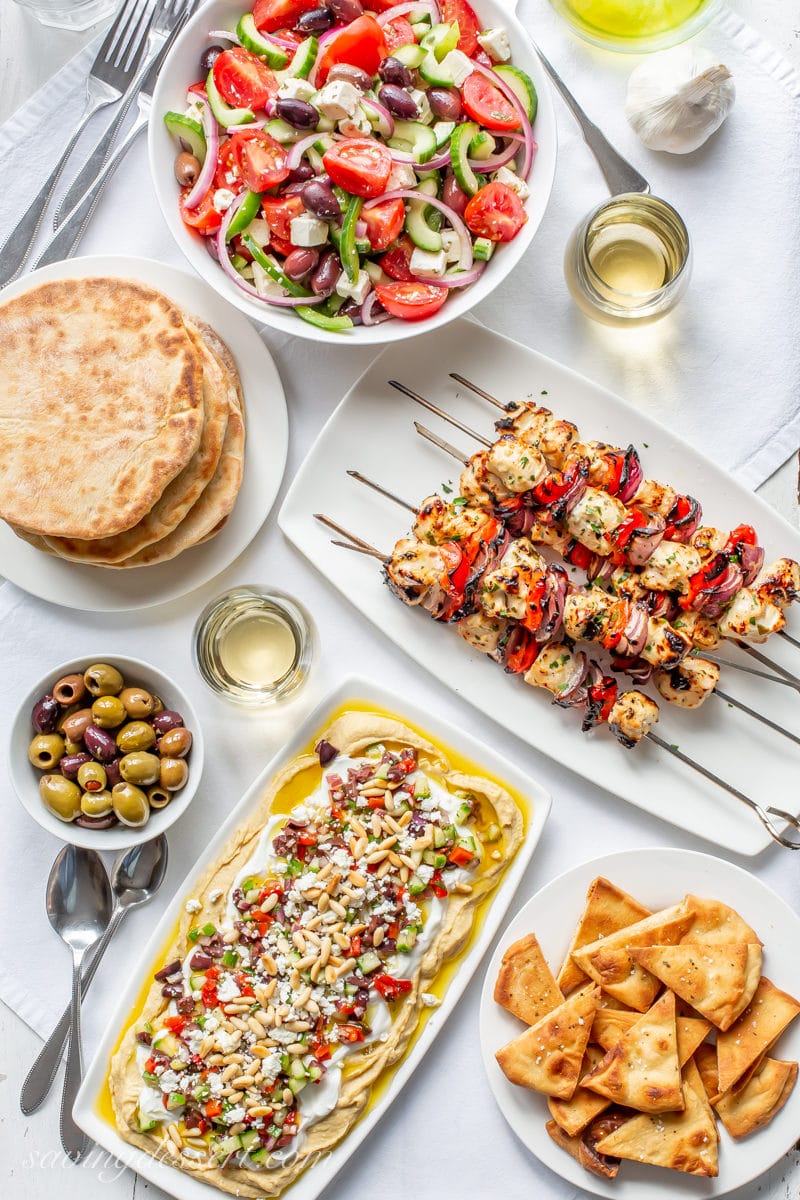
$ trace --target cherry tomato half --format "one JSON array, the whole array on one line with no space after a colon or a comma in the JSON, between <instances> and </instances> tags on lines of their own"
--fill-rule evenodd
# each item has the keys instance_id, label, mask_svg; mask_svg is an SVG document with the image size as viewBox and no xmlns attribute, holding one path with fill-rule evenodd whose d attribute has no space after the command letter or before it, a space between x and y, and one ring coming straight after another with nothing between
<instances>
[{"instance_id":1,"label":"cherry tomato half","mask_svg":"<svg viewBox=\"0 0 800 1200\"><path fill-rule=\"evenodd\" d=\"M293 194L283 197L263 197L261 203L263 213L272 237L276 237L290 244L291 236L291 220L305 212L302 200L299 195Z\"/></svg>"},{"instance_id":2,"label":"cherry tomato half","mask_svg":"<svg viewBox=\"0 0 800 1200\"><path fill-rule=\"evenodd\" d=\"M465 81L462 91L462 98L464 107L473 120L489 129L501 131L517 130L520 124L520 116L513 104L506 98L504 94L479 72L474 72Z\"/></svg>"},{"instance_id":3,"label":"cherry tomato half","mask_svg":"<svg viewBox=\"0 0 800 1200\"><path fill-rule=\"evenodd\" d=\"M405 216L405 207L402 199L397 199L385 202L366 209L362 210L361 217L367 226L366 235L373 251L384 251L400 234L403 228Z\"/></svg>"},{"instance_id":4,"label":"cherry tomato half","mask_svg":"<svg viewBox=\"0 0 800 1200\"><path fill-rule=\"evenodd\" d=\"M413 27L405 17L399 16L383 24L383 32L389 54L399 46L416 43L416 39Z\"/></svg>"},{"instance_id":5,"label":"cherry tomato half","mask_svg":"<svg viewBox=\"0 0 800 1200\"><path fill-rule=\"evenodd\" d=\"M316 86L322 86L331 68L336 64L344 63L359 67L371 75L375 74L381 61L389 54L382 29L373 16L369 14L364 14L353 21L328 43L317 68L316 77Z\"/></svg>"},{"instance_id":6,"label":"cherry tomato half","mask_svg":"<svg viewBox=\"0 0 800 1200\"><path fill-rule=\"evenodd\" d=\"M214 187L219 188L226 188L237 193L243 189L244 185L242 178L240 161L236 153L236 143L232 136L221 143L218 155L218 160L214 178Z\"/></svg>"},{"instance_id":7,"label":"cherry tomato half","mask_svg":"<svg viewBox=\"0 0 800 1200\"><path fill-rule=\"evenodd\" d=\"M467 0L442 0L442 21L447 22L458 21L460 33L457 48L472 57L480 48L476 37L481 30L481 23Z\"/></svg>"},{"instance_id":8,"label":"cherry tomato half","mask_svg":"<svg viewBox=\"0 0 800 1200\"><path fill-rule=\"evenodd\" d=\"M387 147L378 141L364 138L348 138L331 146L323 155L323 164L332 181L353 195L365 197L376 197L385 192L392 166L392 157Z\"/></svg>"},{"instance_id":9,"label":"cherry tomato half","mask_svg":"<svg viewBox=\"0 0 800 1200\"><path fill-rule=\"evenodd\" d=\"M511 242L528 219L521 201L516 193L506 185L498 182L491 182L483 187L470 199L465 211L464 218L469 229L477 236L481 236L495 242Z\"/></svg>"},{"instance_id":10,"label":"cherry tomato half","mask_svg":"<svg viewBox=\"0 0 800 1200\"><path fill-rule=\"evenodd\" d=\"M419 282L397 282L389 284L376 286L375 291L379 302L392 315L405 320L422 320L435 314L443 305L447 297L447 289Z\"/></svg>"},{"instance_id":11,"label":"cherry tomato half","mask_svg":"<svg viewBox=\"0 0 800 1200\"><path fill-rule=\"evenodd\" d=\"M285 27L292 27L303 12L318 7L318 0L255 0L253 12L255 23L258 29L264 32L273 33L278 31Z\"/></svg>"},{"instance_id":12,"label":"cherry tomato half","mask_svg":"<svg viewBox=\"0 0 800 1200\"><path fill-rule=\"evenodd\" d=\"M378 261L382 269L395 280L403 282L412 282L416 279L410 268L410 260L413 249L413 244L408 236L404 235L400 238L395 246L389 249Z\"/></svg>"},{"instance_id":13,"label":"cherry tomato half","mask_svg":"<svg viewBox=\"0 0 800 1200\"><path fill-rule=\"evenodd\" d=\"M230 105L255 109L263 108L271 97L277 94L278 84L274 74L266 64L243 47L235 46L219 55L213 64L213 75L214 81L223 99Z\"/></svg>"},{"instance_id":14,"label":"cherry tomato half","mask_svg":"<svg viewBox=\"0 0 800 1200\"><path fill-rule=\"evenodd\" d=\"M222 221L222 215L213 207L213 198L214 190L212 186L203 198L198 206L190 210L185 207L185 200L191 189L187 188L182 189L179 202L181 217L185 224L206 236L215 232L219 229Z\"/></svg>"},{"instance_id":15,"label":"cherry tomato half","mask_svg":"<svg viewBox=\"0 0 800 1200\"><path fill-rule=\"evenodd\" d=\"M282 182L290 173L286 164L287 152L283 146L263 130L242 130L233 134L230 141L235 143L234 152L238 161L239 170L245 184L252 192L262 192Z\"/></svg>"}]
</instances>

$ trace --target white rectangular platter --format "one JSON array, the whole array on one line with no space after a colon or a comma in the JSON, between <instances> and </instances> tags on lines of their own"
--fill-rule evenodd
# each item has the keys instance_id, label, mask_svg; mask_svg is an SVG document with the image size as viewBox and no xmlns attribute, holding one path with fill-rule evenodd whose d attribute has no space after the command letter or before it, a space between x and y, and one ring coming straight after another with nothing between
<instances>
[{"instance_id":1,"label":"white rectangular platter","mask_svg":"<svg viewBox=\"0 0 800 1200\"><path fill-rule=\"evenodd\" d=\"M385 587L378 561L331 545L331 535L312 515L321 511L386 553L409 530L410 514L346 476L348 467L359 470L415 505L444 485L458 494L459 463L415 433L413 422L419 420L469 455L479 445L387 385L396 378L487 436L499 412L449 379L448 371L458 371L504 401L530 397L576 423L583 437L638 447L646 476L663 480L701 500L705 522L727 530L743 522L754 524L769 560L782 555L800 559L800 535L769 506L671 432L612 393L559 364L469 320L461 320L407 345L387 348L362 375L328 421L295 478L278 517L284 533L334 586L403 650L485 714L535 748L624 799L718 845L743 855L756 855L772 843L768 834L746 806L649 741L628 752L603 728L583 736L578 715L551 705L547 696L508 675L422 611L405 606ZM799 747L714 696L700 710L684 711L662 702L659 735L762 804L800 812L800 797L794 785L800 765ZM800 699L794 690L725 668L719 685L736 698L800 735ZM800 670L800 653L774 636L765 651L790 669ZM756 666L735 647L725 645L723 657Z\"/></svg>"},{"instance_id":2,"label":"white rectangular platter","mask_svg":"<svg viewBox=\"0 0 800 1200\"><path fill-rule=\"evenodd\" d=\"M478 765L486 776L503 782L529 802L528 834L490 902L477 934L448 986L441 1006L432 1012L412 1048L393 1073L386 1089L339 1145L309 1168L289 1189L292 1200L314 1200L362 1144L414 1072L451 1013L497 933L535 849L551 806L550 794L491 748L377 685L357 676L345 679L305 720L294 736L268 764L240 800L185 879L132 970L104 1036L87 1071L73 1111L77 1122L96 1143L153 1183L180 1200L209 1200L209 1186L126 1143L96 1109L106 1081L110 1059L122 1029L127 1025L144 980L170 934L186 900L195 894L195 882L218 856L230 837L258 806L268 782L284 764L301 752L315 732L326 727L329 715L348 701L362 701L391 712Z\"/></svg>"}]
</instances>

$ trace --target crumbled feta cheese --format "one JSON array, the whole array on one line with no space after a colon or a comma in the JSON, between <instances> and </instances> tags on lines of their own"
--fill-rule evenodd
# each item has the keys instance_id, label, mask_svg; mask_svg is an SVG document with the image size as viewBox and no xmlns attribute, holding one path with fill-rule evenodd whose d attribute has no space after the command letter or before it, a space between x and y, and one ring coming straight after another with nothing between
<instances>
[{"instance_id":1,"label":"crumbled feta cheese","mask_svg":"<svg viewBox=\"0 0 800 1200\"><path fill-rule=\"evenodd\" d=\"M237 1123L243 1121L246 1113L244 1106L239 1105L231 1108L223 1117L224 1121L227 1125L232 1125Z\"/></svg>"},{"instance_id":2,"label":"crumbled feta cheese","mask_svg":"<svg viewBox=\"0 0 800 1200\"><path fill-rule=\"evenodd\" d=\"M219 1074L213 1073L209 1073L206 1080L211 1096L215 1097L219 1097L226 1086L222 1080Z\"/></svg>"},{"instance_id":3,"label":"crumbled feta cheese","mask_svg":"<svg viewBox=\"0 0 800 1200\"><path fill-rule=\"evenodd\" d=\"M239 986L230 975L223 975L219 982L217 990L217 994L220 1001L225 1002L237 998L241 993Z\"/></svg>"},{"instance_id":4,"label":"crumbled feta cheese","mask_svg":"<svg viewBox=\"0 0 800 1200\"><path fill-rule=\"evenodd\" d=\"M461 252L461 240L454 230L446 229L441 232L442 247L445 251L448 263L456 262L459 260Z\"/></svg>"},{"instance_id":5,"label":"crumbled feta cheese","mask_svg":"<svg viewBox=\"0 0 800 1200\"><path fill-rule=\"evenodd\" d=\"M234 192L227 188L218 188L214 193L212 199L212 203L215 210L220 213L224 213L230 206L233 202L235 198Z\"/></svg>"},{"instance_id":6,"label":"crumbled feta cheese","mask_svg":"<svg viewBox=\"0 0 800 1200\"><path fill-rule=\"evenodd\" d=\"M293 245L299 247L312 247L323 244L328 241L329 230L328 223L320 218L307 214L302 214L292 219L290 223L290 239Z\"/></svg>"},{"instance_id":7,"label":"crumbled feta cheese","mask_svg":"<svg viewBox=\"0 0 800 1200\"><path fill-rule=\"evenodd\" d=\"M386 190L390 191L404 189L414 189L417 185L417 177L414 168L410 164L395 162L391 170L387 184Z\"/></svg>"},{"instance_id":8,"label":"crumbled feta cheese","mask_svg":"<svg viewBox=\"0 0 800 1200\"><path fill-rule=\"evenodd\" d=\"M315 95L314 104L322 114L332 120L337 121L354 115L361 96L360 90L346 80L334 80L325 84L321 90Z\"/></svg>"},{"instance_id":9,"label":"crumbled feta cheese","mask_svg":"<svg viewBox=\"0 0 800 1200\"><path fill-rule=\"evenodd\" d=\"M428 251L415 247L412 253L410 261L410 269L412 273L422 275L440 277L444 275L447 265L447 256L444 249L437 251Z\"/></svg>"},{"instance_id":10,"label":"crumbled feta cheese","mask_svg":"<svg viewBox=\"0 0 800 1200\"><path fill-rule=\"evenodd\" d=\"M222 897L224 893L222 888L216 888L209 892L207 899L211 903L216 903Z\"/></svg>"},{"instance_id":11,"label":"crumbled feta cheese","mask_svg":"<svg viewBox=\"0 0 800 1200\"><path fill-rule=\"evenodd\" d=\"M185 911L189 914L194 914L198 912L202 909L202 904L197 898L191 898L185 902Z\"/></svg>"},{"instance_id":12,"label":"crumbled feta cheese","mask_svg":"<svg viewBox=\"0 0 800 1200\"><path fill-rule=\"evenodd\" d=\"M221 1028L216 1035L216 1040L223 1054L231 1053L241 1040L238 1030L236 1033L231 1033Z\"/></svg>"},{"instance_id":13,"label":"crumbled feta cheese","mask_svg":"<svg viewBox=\"0 0 800 1200\"><path fill-rule=\"evenodd\" d=\"M433 114L428 100L426 91L422 89L409 89L408 93L417 105L418 111L417 121L424 124L430 124L432 120Z\"/></svg>"},{"instance_id":14,"label":"crumbled feta cheese","mask_svg":"<svg viewBox=\"0 0 800 1200\"><path fill-rule=\"evenodd\" d=\"M439 1006L441 1003L440 999L435 994L428 992L423 992L421 995L421 999L424 1007L434 1008Z\"/></svg>"},{"instance_id":15,"label":"crumbled feta cheese","mask_svg":"<svg viewBox=\"0 0 800 1200\"><path fill-rule=\"evenodd\" d=\"M372 128L368 118L362 107L359 105L352 117L345 117L338 122L339 131L346 137L357 137L366 135L372 133Z\"/></svg>"},{"instance_id":16,"label":"crumbled feta cheese","mask_svg":"<svg viewBox=\"0 0 800 1200\"><path fill-rule=\"evenodd\" d=\"M177 1072L170 1070L165 1070L159 1080L159 1086L163 1092L168 1093L176 1091L180 1089L180 1078Z\"/></svg>"},{"instance_id":17,"label":"crumbled feta cheese","mask_svg":"<svg viewBox=\"0 0 800 1200\"><path fill-rule=\"evenodd\" d=\"M184 1037L191 1054L195 1055L199 1053L201 1047L206 1036L204 1030L200 1029L192 1030L191 1029L184 1032Z\"/></svg>"},{"instance_id":18,"label":"crumbled feta cheese","mask_svg":"<svg viewBox=\"0 0 800 1200\"><path fill-rule=\"evenodd\" d=\"M298 99L305 101L310 101L316 90L314 86L306 79L297 77L288 77L282 81L278 89L277 96L281 99L289 98Z\"/></svg>"},{"instance_id":19,"label":"crumbled feta cheese","mask_svg":"<svg viewBox=\"0 0 800 1200\"><path fill-rule=\"evenodd\" d=\"M507 62L511 56L511 48L507 31L502 27L495 27L484 31L477 35L477 40L488 56L495 62Z\"/></svg>"},{"instance_id":20,"label":"crumbled feta cheese","mask_svg":"<svg viewBox=\"0 0 800 1200\"><path fill-rule=\"evenodd\" d=\"M467 78L473 73L474 69L472 62L463 51L456 49L448 52L441 61L441 67L444 74L452 78L456 87L462 87Z\"/></svg>"},{"instance_id":21,"label":"crumbled feta cheese","mask_svg":"<svg viewBox=\"0 0 800 1200\"><path fill-rule=\"evenodd\" d=\"M361 268L355 281L351 281L345 272L341 273L336 285L336 293L347 299L352 299L360 304L364 301L371 286L370 278L366 271Z\"/></svg>"},{"instance_id":22,"label":"crumbled feta cheese","mask_svg":"<svg viewBox=\"0 0 800 1200\"><path fill-rule=\"evenodd\" d=\"M529 190L526 183L517 174L506 167L502 166L495 171L492 177L494 181L505 185L517 193L520 199L524 201L529 195Z\"/></svg>"},{"instance_id":23,"label":"crumbled feta cheese","mask_svg":"<svg viewBox=\"0 0 800 1200\"><path fill-rule=\"evenodd\" d=\"M422 882L429 883L434 873L434 868L428 864L422 863L416 868L416 873Z\"/></svg>"}]
</instances>

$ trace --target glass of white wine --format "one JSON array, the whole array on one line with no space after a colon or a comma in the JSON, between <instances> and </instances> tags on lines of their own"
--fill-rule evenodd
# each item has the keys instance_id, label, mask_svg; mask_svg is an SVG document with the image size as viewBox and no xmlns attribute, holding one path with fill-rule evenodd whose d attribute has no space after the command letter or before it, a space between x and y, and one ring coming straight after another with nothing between
<instances>
[{"instance_id":1,"label":"glass of white wine","mask_svg":"<svg viewBox=\"0 0 800 1200\"><path fill-rule=\"evenodd\" d=\"M585 40L606 48L638 53L665 48L678 43L694 35L709 22L721 6L721 0L550 0L553 6Z\"/></svg>"}]
</instances>

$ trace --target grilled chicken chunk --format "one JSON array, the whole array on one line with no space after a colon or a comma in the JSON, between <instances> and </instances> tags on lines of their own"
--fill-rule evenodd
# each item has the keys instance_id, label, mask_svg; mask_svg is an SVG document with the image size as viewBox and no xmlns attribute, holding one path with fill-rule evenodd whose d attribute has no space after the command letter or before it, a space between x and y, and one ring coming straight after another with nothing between
<instances>
[{"instance_id":1,"label":"grilled chicken chunk","mask_svg":"<svg viewBox=\"0 0 800 1200\"><path fill-rule=\"evenodd\" d=\"M644 587L653 590L687 592L689 578L701 569L701 556L693 546L671 541L662 541L655 549L640 571L639 578Z\"/></svg>"},{"instance_id":2,"label":"grilled chicken chunk","mask_svg":"<svg viewBox=\"0 0 800 1200\"><path fill-rule=\"evenodd\" d=\"M743 640L752 643L763 643L772 634L783 628L785 624L785 618L782 610L768 599L762 599L753 588L741 588L734 597L729 606L719 619L718 628L723 637Z\"/></svg>"},{"instance_id":3,"label":"grilled chicken chunk","mask_svg":"<svg viewBox=\"0 0 800 1200\"><path fill-rule=\"evenodd\" d=\"M628 514L624 505L613 497L600 490L590 487L585 491L566 518L566 526L573 537L583 545L594 552L607 557L612 547L608 535L624 521Z\"/></svg>"},{"instance_id":4,"label":"grilled chicken chunk","mask_svg":"<svg viewBox=\"0 0 800 1200\"><path fill-rule=\"evenodd\" d=\"M643 693L637 690L631 690L620 696L612 707L608 719L609 726L622 745L632 749L657 723L659 714L658 705Z\"/></svg>"},{"instance_id":5,"label":"grilled chicken chunk","mask_svg":"<svg viewBox=\"0 0 800 1200\"><path fill-rule=\"evenodd\" d=\"M654 678L655 685L660 694L671 703L678 706L691 709L699 707L713 692L719 680L720 668L717 664L702 658L689 656L672 670L656 672Z\"/></svg>"}]
</instances>

